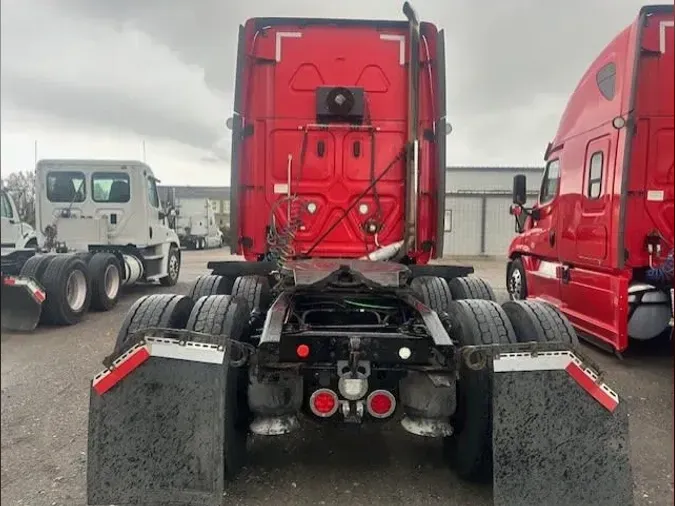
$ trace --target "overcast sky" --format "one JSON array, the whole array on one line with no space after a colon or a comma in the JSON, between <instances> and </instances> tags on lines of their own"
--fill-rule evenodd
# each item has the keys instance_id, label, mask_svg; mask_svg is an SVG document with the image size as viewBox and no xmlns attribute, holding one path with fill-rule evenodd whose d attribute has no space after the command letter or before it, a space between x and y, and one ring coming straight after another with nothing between
<instances>
[{"instance_id":1,"label":"overcast sky","mask_svg":"<svg viewBox=\"0 0 675 506\"><path fill-rule=\"evenodd\" d=\"M403 19L400 0L344 0L332 2L301 0L25 0L1 0L1 144L2 174L34 167L34 141L38 140L38 157L107 158L141 159L145 140L147 160L163 183L229 185L229 135L224 122L231 114L237 27L249 17L261 16L342 17ZM446 30L448 113L454 129L449 139L448 165L540 165L546 144L552 138L567 97L597 53L635 17L644 0L417 0L414 4L421 18Z\"/></svg>"}]
</instances>

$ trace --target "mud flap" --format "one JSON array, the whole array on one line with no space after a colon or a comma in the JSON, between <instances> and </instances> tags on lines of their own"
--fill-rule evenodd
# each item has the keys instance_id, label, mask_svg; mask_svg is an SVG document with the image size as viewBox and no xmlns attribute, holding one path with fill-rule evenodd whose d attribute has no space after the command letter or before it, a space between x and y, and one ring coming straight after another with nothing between
<instances>
[{"instance_id":1,"label":"mud flap","mask_svg":"<svg viewBox=\"0 0 675 506\"><path fill-rule=\"evenodd\" d=\"M596 382L597 377L571 352L555 352L502 354L494 360L493 420L494 506L628 506L633 505L633 483L630 459L627 409L616 394L601 382Z\"/></svg>"},{"instance_id":2,"label":"mud flap","mask_svg":"<svg viewBox=\"0 0 675 506\"><path fill-rule=\"evenodd\" d=\"M224 483L223 440L224 436L225 368L218 361L187 359L176 360L182 348L196 356L217 350L186 349L185 345L165 347L165 356L157 356L157 344L147 345L134 347L114 362L115 367L98 375L94 381L90 396L88 443L87 493L89 504L198 505L221 505Z\"/></svg>"},{"instance_id":3,"label":"mud flap","mask_svg":"<svg viewBox=\"0 0 675 506\"><path fill-rule=\"evenodd\" d=\"M44 291L33 281L28 278L24 278L12 276L3 276L1 294L0 292L1 308L0 320L3 329L12 331L29 332L36 328L40 320L42 309L42 304L45 299Z\"/></svg>"}]
</instances>

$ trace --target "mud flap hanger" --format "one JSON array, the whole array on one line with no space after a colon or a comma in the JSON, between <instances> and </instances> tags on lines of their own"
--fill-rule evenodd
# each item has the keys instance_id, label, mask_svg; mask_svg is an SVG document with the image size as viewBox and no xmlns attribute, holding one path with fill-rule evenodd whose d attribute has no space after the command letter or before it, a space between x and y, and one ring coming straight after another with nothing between
<instances>
[{"instance_id":1,"label":"mud flap hanger","mask_svg":"<svg viewBox=\"0 0 675 506\"><path fill-rule=\"evenodd\" d=\"M156 357L215 364L221 364L225 361L226 351L225 346L207 343L214 339L204 339L208 334L193 331L159 328L146 328L141 331L131 335L131 346L122 354L113 354L102 360L106 369L97 374L92 382L92 387L99 395L103 395L151 357ZM230 367L241 367L247 363L255 348L250 345L219 336L219 340L225 340L230 349L239 351L240 356L229 361ZM201 341L186 338L201 338Z\"/></svg>"}]
</instances>

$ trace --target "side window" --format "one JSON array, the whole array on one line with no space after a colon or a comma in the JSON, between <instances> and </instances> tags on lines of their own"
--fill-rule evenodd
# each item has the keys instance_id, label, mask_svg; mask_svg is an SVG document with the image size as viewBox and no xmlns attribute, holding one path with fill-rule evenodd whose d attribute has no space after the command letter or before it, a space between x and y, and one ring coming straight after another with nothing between
<instances>
[{"instance_id":1,"label":"side window","mask_svg":"<svg viewBox=\"0 0 675 506\"><path fill-rule=\"evenodd\" d=\"M539 200L539 204L545 204L552 201L557 195L559 187L560 177L560 162L558 158L549 162L546 167L541 186Z\"/></svg>"},{"instance_id":2,"label":"side window","mask_svg":"<svg viewBox=\"0 0 675 506\"><path fill-rule=\"evenodd\" d=\"M601 196L602 190L602 180L603 172L604 156L602 151L597 151L590 157L590 167L588 172L587 197L591 199L597 199Z\"/></svg>"},{"instance_id":3,"label":"side window","mask_svg":"<svg viewBox=\"0 0 675 506\"><path fill-rule=\"evenodd\" d=\"M151 206L155 208L159 208L160 206L158 192L156 184L156 180L153 178L148 178L148 201Z\"/></svg>"},{"instance_id":4,"label":"side window","mask_svg":"<svg viewBox=\"0 0 675 506\"><path fill-rule=\"evenodd\" d=\"M128 174L119 172L97 172L92 175L92 197L95 202L110 203L125 203L130 201L130 179Z\"/></svg>"},{"instance_id":5,"label":"side window","mask_svg":"<svg viewBox=\"0 0 675 506\"><path fill-rule=\"evenodd\" d=\"M11 219L13 218L13 214L11 204L8 197L5 193L1 193L1 217Z\"/></svg>"},{"instance_id":6,"label":"side window","mask_svg":"<svg viewBox=\"0 0 675 506\"><path fill-rule=\"evenodd\" d=\"M596 74L596 82L600 92L604 98L610 101L614 99L616 91L616 67L615 63L611 62L602 67Z\"/></svg>"},{"instance_id":7,"label":"side window","mask_svg":"<svg viewBox=\"0 0 675 506\"><path fill-rule=\"evenodd\" d=\"M56 172L49 172L46 177L47 197L50 202L57 203L79 203L84 202L86 195L85 176L82 172L68 171L60 171Z\"/></svg>"}]
</instances>

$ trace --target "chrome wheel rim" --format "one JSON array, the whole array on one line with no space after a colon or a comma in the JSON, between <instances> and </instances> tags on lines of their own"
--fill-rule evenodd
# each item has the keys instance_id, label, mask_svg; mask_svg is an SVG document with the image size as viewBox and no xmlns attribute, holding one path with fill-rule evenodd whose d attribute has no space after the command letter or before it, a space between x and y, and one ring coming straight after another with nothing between
<instances>
[{"instance_id":1,"label":"chrome wheel rim","mask_svg":"<svg viewBox=\"0 0 675 506\"><path fill-rule=\"evenodd\" d=\"M509 281L509 292L513 299L517 300L521 299L522 283L522 275L518 269L514 269L511 274Z\"/></svg>"},{"instance_id":2,"label":"chrome wheel rim","mask_svg":"<svg viewBox=\"0 0 675 506\"><path fill-rule=\"evenodd\" d=\"M69 273L66 283L66 301L69 307L73 312L77 312L81 311L85 303L88 289L85 275L81 270L77 269Z\"/></svg>"},{"instance_id":3,"label":"chrome wheel rim","mask_svg":"<svg viewBox=\"0 0 675 506\"><path fill-rule=\"evenodd\" d=\"M111 264L106 267L104 274L104 287L106 295L111 300L115 299L119 291L120 283L120 276L119 271L115 265Z\"/></svg>"}]
</instances>

